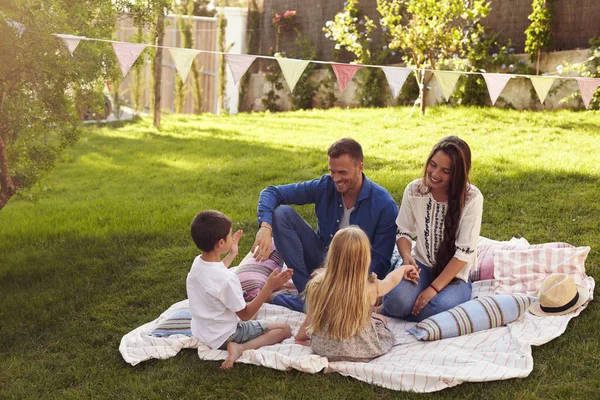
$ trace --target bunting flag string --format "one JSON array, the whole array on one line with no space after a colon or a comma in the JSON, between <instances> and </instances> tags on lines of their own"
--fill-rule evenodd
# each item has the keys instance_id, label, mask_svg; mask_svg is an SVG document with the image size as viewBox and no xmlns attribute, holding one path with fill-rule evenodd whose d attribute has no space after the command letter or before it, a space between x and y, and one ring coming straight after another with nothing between
<instances>
[{"instance_id":1,"label":"bunting flag string","mask_svg":"<svg viewBox=\"0 0 600 400\"><path fill-rule=\"evenodd\" d=\"M343 92L347 84L352 78L357 71L363 66L359 65L353 64L348 64L332 63L331 65L336 76L340 90L340 92Z\"/></svg>"},{"instance_id":2,"label":"bunting flag string","mask_svg":"<svg viewBox=\"0 0 600 400\"><path fill-rule=\"evenodd\" d=\"M408 76L412 70L407 68L389 67L381 67L384 72L392 93L394 99L399 95L400 91L404 84Z\"/></svg>"},{"instance_id":3,"label":"bunting flag string","mask_svg":"<svg viewBox=\"0 0 600 400\"><path fill-rule=\"evenodd\" d=\"M224 54L231 71L234 83L235 86L238 82L247 70L257 57L253 55L237 54Z\"/></svg>"},{"instance_id":4,"label":"bunting flag string","mask_svg":"<svg viewBox=\"0 0 600 400\"><path fill-rule=\"evenodd\" d=\"M299 60L283 58L277 58L277 61L282 71L283 75L290 90L292 93L301 76L308 65L310 61L303 60Z\"/></svg>"},{"instance_id":5,"label":"bunting flag string","mask_svg":"<svg viewBox=\"0 0 600 400\"><path fill-rule=\"evenodd\" d=\"M128 43L122 42L118 43L114 42L116 43L112 43L113 48L117 57L118 62L122 71L123 77L125 77L133 64L137 59L141 53L148 45L143 44L133 43Z\"/></svg>"},{"instance_id":6,"label":"bunting flag string","mask_svg":"<svg viewBox=\"0 0 600 400\"><path fill-rule=\"evenodd\" d=\"M434 71L434 75L439 84L441 88L446 101L448 101L454 90L456 84L461 74L459 72L449 71Z\"/></svg>"},{"instance_id":7,"label":"bunting flag string","mask_svg":"<svg viewBox=\"0 0 600 400\"><path fill-rule=\"evenodd\" d=\"M542 104L544 103L548 93L554 82L555 78L539 76L531 76L530 79L533 86L537 94L539 99Z\"/></svg>"},{"instance_id":8,"label":"bunting flag string","mask_svg":"<svg viewBox=\"0 0 600 400\"><path fill-rule=\"evenodd\" d=\"M170 55L181 78L185 82L189 73L192 64L195 58L201 51L199 50L183 48L169 48Z\"/></svg>"},{"instance_id":9,"label":"bunting flag string","mask_svg":"<svg viewBox=\"0 0 600 400\"><path fill-rule=\"evenodd\" d=\"M484 80L485 80L492 103L494 105L500 94L506 85L509 80L511 79L511 75L506 74L490 73L483 73Z\"/></svg>"},{"instance_id":10,"label":"bunting flag string","mask_svg":"<svg viewBox=\"0 0 600 400\"><path fill-rule=\"evenodd\" d=\"M578 78L577 81L581 94L583 100L586 107L588 109L592 97L594 93L600 84L600 78Z\"/></svg>"},{"instance_id":11,"label":"bunting flag string","mask_svg":"<svg viewBox=\"0 0 600 400\"><path fill-rule=\"evenodd\" d=\"M364 67L381 68L384 72L394 98L398 96L408 76L416 68L360 64L349 64L312 60L305 60L267 56L225 53L216 51L202 50L116 41L63 34L55 34L65 45L72 56L81 40L112 43L122 73L125 77L145 47L159 47L168 49L176 69L184 82L196 56L201 53L224 55L231 72L234 84L237 84L256 58L276 60L280 67L289 89L293 91L309 63L331 65L342 93L357 71ZM576 79L585 107L588 108L593 95L600 85L600 78L565 77L552 75L536 76L517 74L492 73L469 71L455 71L423 69L424 72L432 72L440 85L444 98L448 101L453 92L460 75L482 75L486 83L492 104L494 104L510 79L518 77L530 79L542 105L556 79ZM19 29L21 34L25 27L15 22L14 28ZM591 57L579 64L591 61Z\"/></svg>"}]
</instances>

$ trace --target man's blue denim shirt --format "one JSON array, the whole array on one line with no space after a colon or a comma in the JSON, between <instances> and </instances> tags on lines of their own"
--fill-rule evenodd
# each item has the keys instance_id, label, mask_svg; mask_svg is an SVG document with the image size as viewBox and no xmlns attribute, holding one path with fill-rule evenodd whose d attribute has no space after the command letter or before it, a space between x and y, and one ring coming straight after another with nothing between
<instances>
[{"instance_id":1,"label":"man's blue denim shirt","mask_svg":"<svg viewBox=\"0 0 600 400\"><path fill-rule=\"evenodd\" d=\"M280 205L296 205L315 204L315 213L318 220L318 227L317 231L327 249L338 228L343 212L342 196L336 189L334 182L330 175L327 174L318 179L299 183L267 187L260 194L257 213L259 225L262 221L272 224L273 211ZM376 273L379 279L383 279L390 271L391 267L390 261L395 244L396 232L396 220L398 213L398 206L386 189L366 178L363 173L363 184L350 217L350 225L358 225L367 235L371 243L371 271Z\"/></svg>"}]
</instances>

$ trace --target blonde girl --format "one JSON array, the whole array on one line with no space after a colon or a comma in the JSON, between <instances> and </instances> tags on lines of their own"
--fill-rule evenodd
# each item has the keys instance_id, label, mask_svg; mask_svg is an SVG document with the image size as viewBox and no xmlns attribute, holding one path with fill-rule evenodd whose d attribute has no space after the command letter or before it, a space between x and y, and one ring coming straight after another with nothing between
<instances>
[{"instance_id":1,"label":"blonde girl","mask_svg":"<svg viewBox=\"0 0 600 400\"><path fill-rule=\"evenodd\" d=\"M388 328L384 317L373 312L373 308L378 298L392 290L403 278L414 283L419 273L413 265L403 265L389 274L382 280L377 279L376 275L368 273L371 260L370 243L366 235L359 227L353 226L341 230L335 234L326 257L324 267L308 284L305 291L307 315L295 338L298 343L307 344L310 339L310 346L316 354L327 357L331 361L368 361L389 352L394 344L394 336Z\"/></svg>"}]
</instances>

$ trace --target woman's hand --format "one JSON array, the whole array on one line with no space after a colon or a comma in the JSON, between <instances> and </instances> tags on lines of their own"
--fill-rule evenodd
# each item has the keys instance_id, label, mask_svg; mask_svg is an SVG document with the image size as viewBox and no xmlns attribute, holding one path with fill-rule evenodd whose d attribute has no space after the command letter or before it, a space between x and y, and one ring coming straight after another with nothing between
<instances>
[{"instance_id":1,"label":"woman's hand","mask_svg":"<svg viewBox=\"0 0 600 400\"><path fill-rule=\"evenodd\" d=\"M431 300L437 293L432 287L429 286L421 292L418 296L413 306L412 313L414 315L419 315L422 310Z\"/></svg>"},{"instance_id":2,"label":"woman's hand","mask_svg":"<svg viewBox=\"0 0 600 400\"><path fill-rule=\"evenodd\" d=\"M418 280L420 276L420 271L418 268L411 264L405 266L404 275L403 274L403 279L408 281L416 285L418 284Z\"/></svg>"}]
</instances>

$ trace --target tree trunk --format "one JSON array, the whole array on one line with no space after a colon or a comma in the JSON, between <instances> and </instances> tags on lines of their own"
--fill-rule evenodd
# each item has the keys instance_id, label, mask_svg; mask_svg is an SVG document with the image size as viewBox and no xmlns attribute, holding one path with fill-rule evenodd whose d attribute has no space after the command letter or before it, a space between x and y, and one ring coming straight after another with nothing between
<instances>
[{"instance_id":1,"label":"tree trunk","mask_svg":"<svg viewBox=\"0 0 600 400\"><path fill-rule=\"evenodd\" d=\"M538 49L537 57L536 70L536 75L539 75L540 65L541 53L541 49Z\"/></svg>"},{"instance_id":2,"label":"tree trunk","mask_svg":"<svg viewBox=\"0 0 600 400\"><path fill-rule=\"evenodd\" d=\"M156 45L159 46L156 48L154 68L154 126L158 129L160 129L161 110L161 83L162 61L164 33L164 20L165 16L162 10L158 13L156 30L157 29Z\"/></svg>"},{"instance_id":3,"label":"tree trunk","mask_svg":"<svg viewBox=\"0 0 600 400\"><path fill-rule=\"evenodd\" d=\"M16 192L18 188L13 181L10 172L7 154L6 149L6 132L4 132L4 126L3 123L0 127L1 131L0 132L0 186L1 184L0 193L0 210L6 205L9 200Z\"/></svg>"},{"instance_id":4,"label":"tree trunk","mask_svg":"<svg viewBox=\"0 0 600 400\"><path fill-rule=\"evenodd\" d=\"M5 93L3 89L0 93L0 210L5 206L11 197L15 194L18 189L10 174L10 171L6 149L6 144L8 136L6 130L6 124L3 122L2 111L3 102Z\"/></svg>"}]
</instances>

